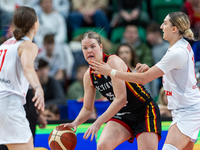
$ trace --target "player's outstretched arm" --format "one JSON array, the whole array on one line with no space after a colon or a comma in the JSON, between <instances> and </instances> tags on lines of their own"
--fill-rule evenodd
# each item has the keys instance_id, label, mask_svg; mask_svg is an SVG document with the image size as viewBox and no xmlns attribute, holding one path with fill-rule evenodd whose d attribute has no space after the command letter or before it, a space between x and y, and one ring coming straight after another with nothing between
<instances>
[{"instance_id":1,"label":"player's outstretched arm","mask_svg":"<svg viewBox=\"0 0 200 150\"><path fill-rule=\"evenodd\" d=\"M148 69L148 66L142 66L143 69L137 68L136 69L140 70L137 72L141 72L143 73L137 73L125 72L113 69L107 64L103 62L99 62L101 63L94 61L90 62L91 68L94 69L93 73L98 74L108 75L122 80L134 83L145 84L155 79L164 75L163 71L156 66L154 66ZM144 70L146 72L143 72Z\"/></svg>"}]
</instances>

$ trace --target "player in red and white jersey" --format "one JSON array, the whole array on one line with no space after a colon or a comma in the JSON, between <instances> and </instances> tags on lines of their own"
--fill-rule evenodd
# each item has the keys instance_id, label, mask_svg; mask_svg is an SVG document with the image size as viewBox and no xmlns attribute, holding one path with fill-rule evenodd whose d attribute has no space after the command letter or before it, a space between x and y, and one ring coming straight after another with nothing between
<instances>
[{"instance_id":1,"label":"player in red and white jersey","mask_svg":"<svg viewBox=\"0 0 200 150\"><path fill-rule=\"evenodd\" d=\"M13 33L14 37L4 42L0 47L0 123L0 144L6 144L9 150L34 150L32 134L30 130L29 123L26 118L26 114L23 106L26 102L25 97L28 90L29 82L35 90L35 95L33 99L35 102L35 106L39 110L44 111L44 97L43 91L34 68L34 61L37 55L38 51L37 45L32 42L33 38L36 34L38 30L39 24L35 11L31 8L22 6L15 10L13 17L12 22L14 28Z\"/></svg>"},{"instance_id":2,"label":"player in red and white jersey","mask_svg":"<svg viewBox=\"0 0 200 150\"><path fill-rule=\"evenodd\" d=\"M162 150L192 150L198 135L200 127L200 93L196 83L194 64L194 56L193 51L190 45L183 37L193 39L193 34L190 28L190 23L189 19L187 15L181 12L174 12L167 15L161 27L163 31L163 38L169 42L170 46L168 50L162 59L157 64L150 68L144 64L137 64L136 68L139 72L143 71L143 73L129 73L118 71L114 69L110 68L110 66L102 62L100 63L94 61L90 63L92 66L91 68L95 70L93 73L106 75L110 75L117 78L130 82L136 83L145 84L159 77L163 76L163 84L166 94L168 98L168 108L171 110L173 119L172 123L168 131L168 134L164 145Z\"/></svg>"}]
</instances>

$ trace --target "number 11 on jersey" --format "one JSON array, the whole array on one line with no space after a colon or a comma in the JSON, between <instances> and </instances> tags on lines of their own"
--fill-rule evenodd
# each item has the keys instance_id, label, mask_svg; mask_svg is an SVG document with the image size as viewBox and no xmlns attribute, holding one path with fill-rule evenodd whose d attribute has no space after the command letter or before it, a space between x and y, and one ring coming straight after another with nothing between
<instances>
[{"instance_id":1,"label":"number 11 on jersey","mask_svg":"<svg viewBox=\"0 0 200 150\"><path fill-rule=\"evenodd\" d=\"M4 61L7 50L7 49L3 50L0 50L0 61L1 59L0 66L0 73L4 62Z\"/></svg>"}]
</instances>

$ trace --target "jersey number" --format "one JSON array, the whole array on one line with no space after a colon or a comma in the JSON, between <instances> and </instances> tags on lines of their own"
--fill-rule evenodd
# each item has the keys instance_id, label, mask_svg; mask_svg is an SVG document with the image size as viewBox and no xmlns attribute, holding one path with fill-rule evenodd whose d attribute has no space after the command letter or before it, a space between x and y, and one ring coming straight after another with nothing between
<instances>
[{"instance_id":1,"label":"jersey number","mask_svg":"<svg viewBox=\"0 0 200 150\"><path fill-rule=\"evenodd\" d=\"M7 50L7 49L3 50L0 50L0 58L2 58L2 61L0 63L0 73L3 66L4 61Z\"/></svg>"}]
</instances>

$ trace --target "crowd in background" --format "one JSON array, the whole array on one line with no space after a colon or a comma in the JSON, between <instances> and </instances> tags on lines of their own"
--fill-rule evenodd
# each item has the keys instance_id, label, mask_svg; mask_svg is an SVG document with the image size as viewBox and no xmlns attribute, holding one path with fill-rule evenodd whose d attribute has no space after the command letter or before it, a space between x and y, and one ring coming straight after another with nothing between
<instances>
[{"instance_id":1,"label":"crowd in background","mask_svg":"<svg viewBox=\"0 0 200 150\"><path fill-rule=\"evenodd\" d=\"M48 120L52 115L54 119L59 119L59 109L51 105L66 105L68 99L72 99L82 101L84 93L83 82L83 76L88 67L88 65L83 56L80 40L83 33L89 30L97 31L101 36L104 47L104 52L110 54L115 54L122 58L133 72L136 72L135 67L138 62L147 64L150 67L158 62L165 54L170 44L162 39L162 32L160 28L161 23L155 18L151 5L152 0L8 0L0 0L0 42L2 43L13 35L11 33L12 28L11 23L12 14L16 8L22 5L28 6L34 8L37 14L40 24L38 32L33 41L38 45L39 51L37 59L38 65L37 73L44 91L45 102L47 106L45 114ZM199 74L200 70L200 43L199 39L200 35L200 0L183 0L179 10L184 12L189 16L191 23L191 28L195 34L196 41L188 41L191 43L194 53L196 67L197 79L200 78ZM167 101L162 85L162 80L161 78L144 85L151 95L160 106L163 116L172 116L167 109ZM105 100L98 91L96 94L96 100Z\"/></svg>"}]
</instances>

